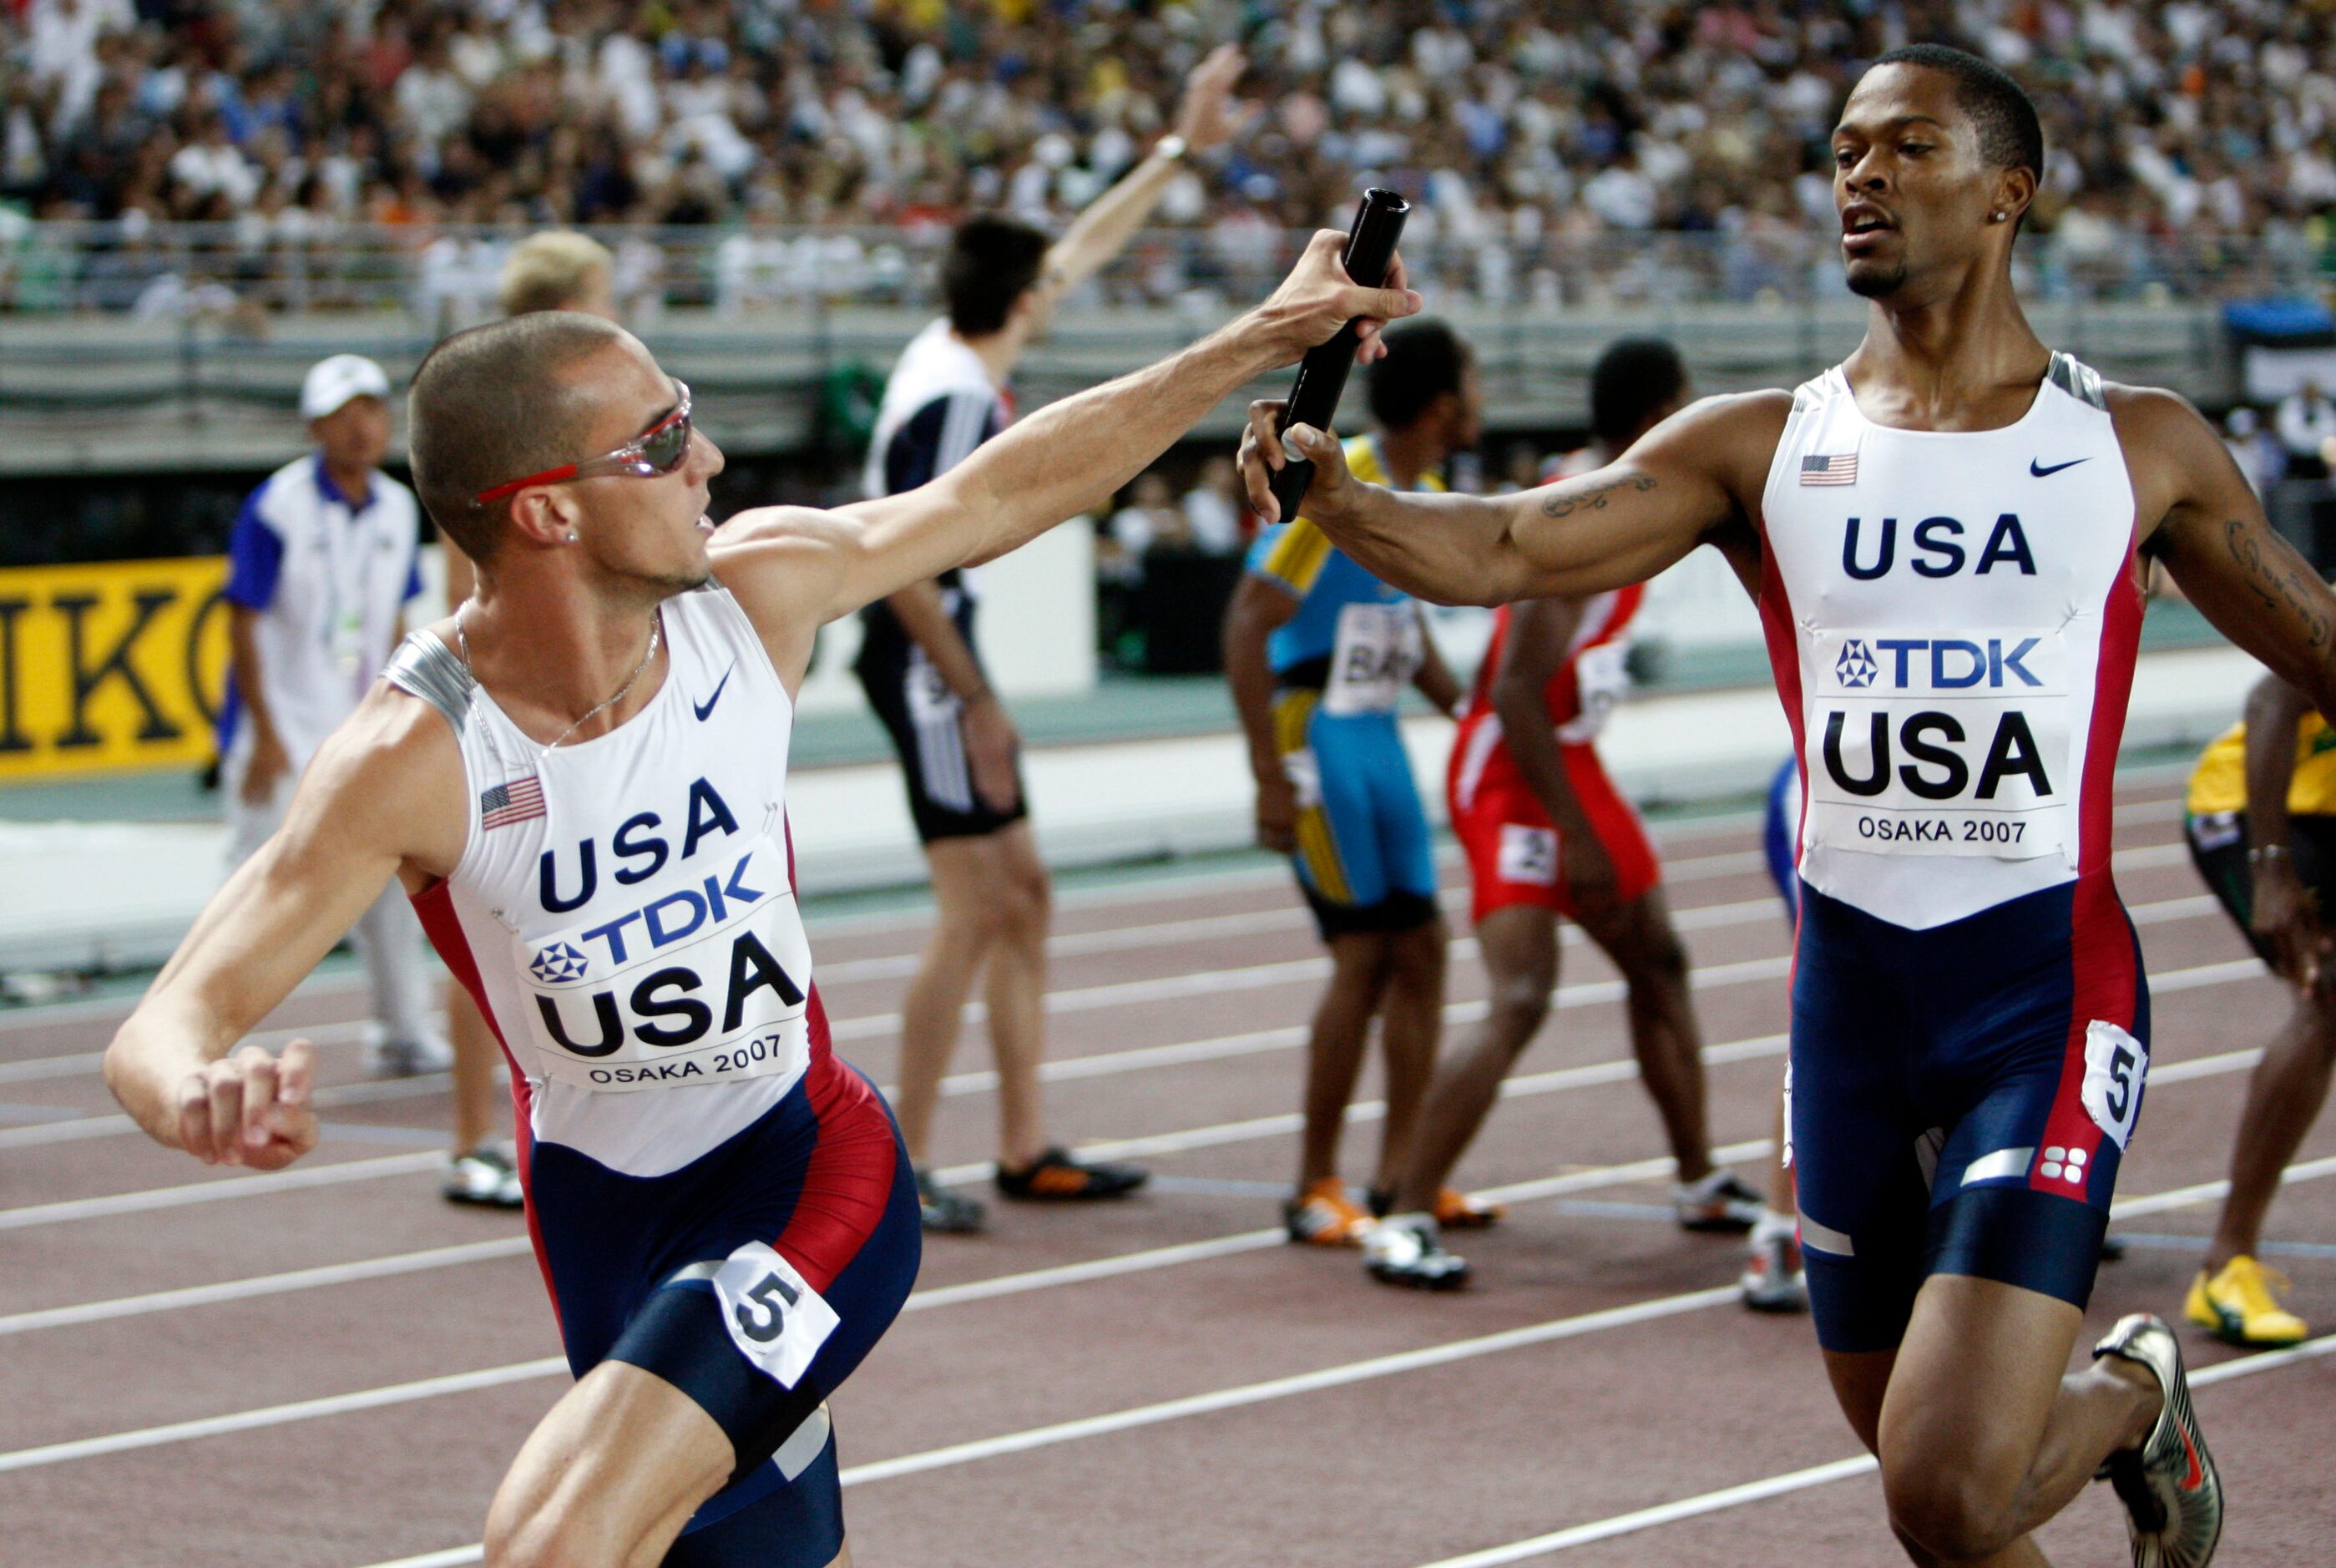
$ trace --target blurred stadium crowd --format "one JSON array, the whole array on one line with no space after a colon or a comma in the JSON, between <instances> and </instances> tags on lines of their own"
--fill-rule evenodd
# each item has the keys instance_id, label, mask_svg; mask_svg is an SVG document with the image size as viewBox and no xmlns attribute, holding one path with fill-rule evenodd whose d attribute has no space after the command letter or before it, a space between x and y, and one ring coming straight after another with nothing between
<instances>
[{"instance_id":1,"label":"blurred stadium crowd","mask_svg":"<svg viewBox=\"0 0 2336 1568\"><path fill-rule=\"evenodd\" d=\"M159 219L229 224L240 255L316 248L386 229L414 251L451 226L637 223L711 232L775 225L931 234L972 208L1060 222L1100 192L1163 128L1181 75L1212 42L1248 37L1256 123L1223 155L1179 181L1160 217L1188 241L1142 248L1114 287L1158 300L1279 271L1290 232L1343 217L1357 188L1376 180L1424 197L1406 244L1448 256L1445 278L1491 297L1556 295L1564 285L1536 256L1649 231L1718 237L1735 247L1705 287L1737 298L1770 287L1831 222L1825 134L1857 62L1912 37L1961 40L2013 70L2038 93L2056 153L2036 220L2053 286L2107 292L2220 277L2239 250L2289 277L2336 268L2336 5L2282 0L1848 0L1841 6L1591 0L1557 10L1522 0L1160 4L1136 0L9 0L0 11L0 192L20 215L102 222L133 245ZM802 255L795 281L871 266L863 250Z\"/></svg>"}]
</instances>

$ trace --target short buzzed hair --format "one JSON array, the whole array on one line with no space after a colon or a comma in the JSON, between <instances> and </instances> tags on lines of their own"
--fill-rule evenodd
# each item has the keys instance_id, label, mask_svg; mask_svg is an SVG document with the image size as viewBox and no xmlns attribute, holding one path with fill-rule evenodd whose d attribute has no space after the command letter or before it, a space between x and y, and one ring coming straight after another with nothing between
<instances>
[{"instance_id":1,"label":"short buzzed hair","mask_svg":"<svg viewBox=\"0 0 2336 1568\"><path fill-rule=\"evenodd\" d=\"M503 264L499 283L499 302L506 317L533 312L574 308L592 292L595 277L604 281L613 278L613 257L605 247L587 235L569 230L551 230L534 234L516 247Z\"/></svg>"},{"instance_id":2,"label":"short buzzed hair","mask_svg":"<svg viewBox=\"0 0 2336 1568\"><path fill-rule=\"evenodd\" d=\"M1446 322L1424 317L1389 327L1382 336L1384 354L1370 368L1367 401L1372 415L1383 428L1397 432L1410 427L1423 417L1439 395L1461 393L1474 354Z\"/></svg>"},{"instance_id":3,"label":"short buzzed hair","mask_svg":"<svg viewBox=\"0 0 2336 1568\"><path fill-rule=\"evenodd\" d=\"M1591 433L1610 449L1619 452L1640 433L1651 414L1679 399L1687 385L1687 371L1677 347L1659 336L1623 337L1608 346L1595 364L1591 379Z\"/></svg>"},{"instance_id":4,"label":"short buzzed hair","mask_svg":"<svg viewBox=\"0 0 2336 1568\"><path fill-rule=\"evenodd\" d=\"M1041 230L1013 219L988 214L970 217L955 230L942 265L941 280L951 326L963 336L982 336L1002 330L1018 299L1039 280L1050 242Z\"/></svg>"},{"instance_id":5,"label":"short buzzed hair","mask_svg":"<svg viewBox=\"0 0 2336 1568\"><path fill-rule=\"evenodd\" d=\"M441 341L417 367L409 394L408 448L415 488L436 527L476 562L491 559L500 542L509 501L480 505L475 495L502 483L578 460L589 401L564 374L573 363L623 339L623 330L598 317L569 311L544 311L463 330Z\"/></svg>"},{"instance_id":6,"label":"short buzzed hair","mask_svg":"<svg viewBox=\"0 0 2336 1568\"><path fill-rule=\"evenodd\" d=\"M1982 154L1995 168L2024 168L2040 180L2044 172L2045 143L2038 111L2023 89L2004 71L1981 57L1947 45L1925 43L1903 46L1880 55L1873 67L1903 63L1938 71L1954 79L1956 101L1980 132Z\"/></svg>"}]
</instances>

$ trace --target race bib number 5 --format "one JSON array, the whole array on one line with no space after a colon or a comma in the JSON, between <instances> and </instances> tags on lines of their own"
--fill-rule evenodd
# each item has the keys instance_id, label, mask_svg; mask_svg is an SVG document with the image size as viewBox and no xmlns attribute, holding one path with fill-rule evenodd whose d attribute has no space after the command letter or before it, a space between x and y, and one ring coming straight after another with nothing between
<instances>
[{"instance_id":1,"label":"race bib number 5","mask_svg":"<svg viewBox=\"0 0 2336 1568\"><path fill-rule=\"evenodd\" d=\"M688 872L647 884L620 909L596 908L593 917L547 936L521 935L513 942L527 1033L546 1076L594 1090L628 1090L733 1080L800 1070L807 1061L811 959L782 849L766 835L742 850L689 862Z\"/></svg>"},{"instance_id":2,"label":"race bib number 5","mask_svg":"<svg viewBox=\"0 0 2336 1568\"><path fill-rule=\"evenodd\" d=\"M1871 852L1974 856L2021 860L2064 852L2071 738L2064 638L2058 630L1977 632L1949 638L1824 629L1812 634L1806 717L1809 789L1805 840L1809 845Z\"/></svg>"},{"instance_id":3,"label":"race bib number 5","mask_svg":"<svg viewBox=\"0 0 2336 1568\"><path fill-rule=\"evenodd\" d=\"M713 1275L711 1281L721 1306L725 1325L736 1349L751 1362L788 1388L795 1387L841 1320L835 1311L785 1258L765 1243L754 1242L736 1250Z\"/></svg>"}]
</instances>

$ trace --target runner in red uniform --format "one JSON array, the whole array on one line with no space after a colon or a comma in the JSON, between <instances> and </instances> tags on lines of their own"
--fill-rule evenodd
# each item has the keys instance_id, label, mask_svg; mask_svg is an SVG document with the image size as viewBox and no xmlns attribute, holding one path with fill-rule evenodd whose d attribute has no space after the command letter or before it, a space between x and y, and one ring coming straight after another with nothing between
<instances>
[{"instance_id":1,"label":"runner in red uniform","mask_svg":"<svg viewBox=\"0 0 2336 1568\"><path fill-rule=\"evenodd\" d=\"M1474 920L1492 989L1489 1015L1471 1040L1438 1066L1392 1216L1365 1242L1368 1272L1387 1283L1450 1290L1465 1282L1468 1266L1440 1245L1437 1224L1490 1223L1498 1211L1436 1209L1436 1195L1495 1101L1501 1084L1545 1019L1558 969L1557 916L1575 919L1626 977L1633 1050L1678 1161L1677 1215L1686 1229L1747 1231L1760 1215L1759 1193L1710 1161L1698 1031L1689 994L1686 959L1660 891L1660 866L1638 815L1605 774L1593 743L1625 684L1626 634L1645 589L1637 584L1593 595L1538 599L1503 607L1455 742L1448 782L1451 821L1472 868ZM1688 378L1676 349L1659 339L1623 339L1608 347L1592 374L1593 444L1559 466L1553 479L1605 465L1688 400Z\"/></svg>"}]
</instances>

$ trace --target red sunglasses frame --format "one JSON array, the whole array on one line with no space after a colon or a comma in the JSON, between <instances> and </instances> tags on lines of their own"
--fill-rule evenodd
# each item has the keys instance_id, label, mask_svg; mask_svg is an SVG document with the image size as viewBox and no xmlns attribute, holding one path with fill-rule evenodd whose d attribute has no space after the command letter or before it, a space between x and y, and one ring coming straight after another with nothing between
<instances>
[{"instance_id":1,"label":"red sunglasses frame","mask_svg":"<svg viewBox=\"0 0 2336 1568\"><path fill-rule=\"evenodd\" d=\"M584 459L494 486L475 495L473 503L482 505L501 500L529 487L607 474L645 478L668 474L679 468L690 451L692 424L692 397L687 384L676 381L680 399L675 409L626 445L600 456ZM648 443L677 425L683 427L683 436L672 463L660 469L643 455Z\"/></svg>"}]
</instances>

